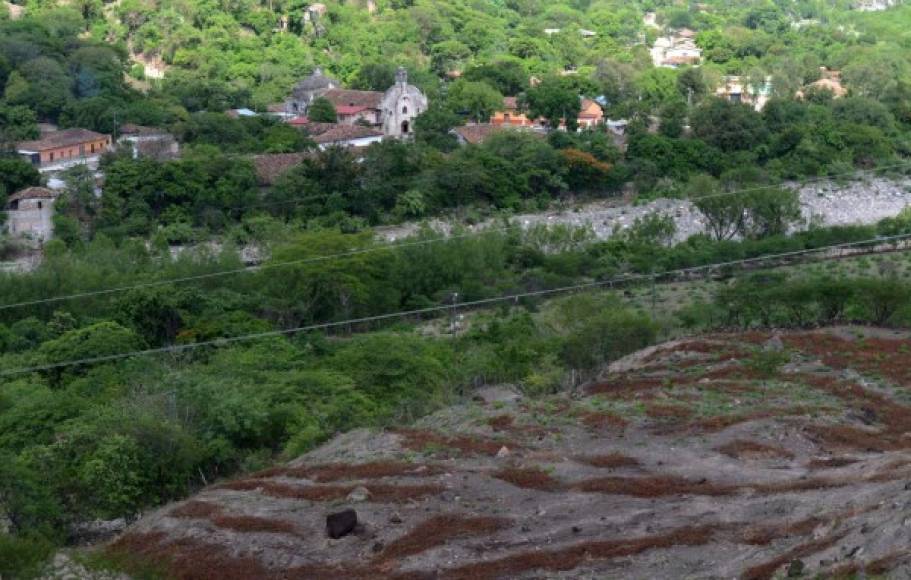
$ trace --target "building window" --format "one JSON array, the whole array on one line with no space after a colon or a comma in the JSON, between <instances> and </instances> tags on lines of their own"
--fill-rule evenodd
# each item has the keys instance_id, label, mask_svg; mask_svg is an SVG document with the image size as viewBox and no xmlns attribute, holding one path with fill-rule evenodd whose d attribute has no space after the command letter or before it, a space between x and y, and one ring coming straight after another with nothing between
<instances>
[{"instance_id":1,"label":"building window","mask_svg":"<svg viewBox=\"0 0 911 580\"><path fill-rule=\"evenodd\" d=\"M90 147L91 154L95 152L95 145L93 142Z\"/></svg>"},{"instance_id":2,"label":"building window","mask_svg":"<svg viewBox=\"0 0 911 580\"><path fill-rule=\"evenodd\" d=\"M408 113L408 109L407 106L403 106L402 111L403 114L407 114Z\"/></svg>"},{"instance_id":3,"label":"building window","mask_svg":"<svg viewBox=\"0 0 911 580\"><path fill-rule=\"evenodd\" d=\"M37 207L39 210L43 208L43 205L41 201L37 202Z\"/></svg>"},{"instance_id":4,"label":"building window","mask_svg":"<svg viewBox=\"0 0 911 580\"><path fill-rule=\"evenodd\" d=\"M50 152L49 156L49 160L52 161L54 161L54 153L52 152Z\"/></svg>"}]
</instances>

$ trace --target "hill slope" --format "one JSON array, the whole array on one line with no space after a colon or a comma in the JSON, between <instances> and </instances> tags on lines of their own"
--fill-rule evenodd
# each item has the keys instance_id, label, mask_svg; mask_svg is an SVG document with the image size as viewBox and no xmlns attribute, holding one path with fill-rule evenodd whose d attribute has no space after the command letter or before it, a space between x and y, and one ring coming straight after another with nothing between
<instances>
[{"instance_id":1,"label":"hill slope","mask_svg":"<svg viewBox=\"0 0 911 580\"><path fill-rule=\"evenodd\" d=\"M107 549L134 561L163 563L168 576L187 578L588 578L771 577L786 570L846 577L862 571L875 574L911 571L909 551L911 430L911 348L907 335L876 329L842 328L802 333L721 335L665 343L622 360L582 391L533 402L504 389L482 389L476 401L429 417L414 427L385 433L352 432L285 466L208 488L191 500L165 508L143 519ZM356 508L362 527L338 541L326 538L325 516L344 507Z\"/></svg>"}]
</instances>

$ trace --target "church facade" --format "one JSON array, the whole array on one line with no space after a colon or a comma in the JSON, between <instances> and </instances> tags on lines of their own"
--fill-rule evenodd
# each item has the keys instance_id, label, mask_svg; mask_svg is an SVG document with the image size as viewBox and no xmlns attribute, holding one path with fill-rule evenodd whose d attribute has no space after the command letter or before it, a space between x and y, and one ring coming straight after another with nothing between
<instances>
[{"instance_id":1,"label":"church facade","mask_svg":"<svg viewBox=\"0 0 911 580\"><path fill-rule=\"evenodd\" d=\"M427 109L428 101L425 95L416 87L407 83L407 73L403 68L399 68L396 75L396 83L385 92L381 105L383 128L384 135L395 137L410 136L413 132L413 120Z\"/></svg>"},{"instance_id":2,"label":"church facade","mask_svg":"<svg viewBox=\"0 0 911 580\"><path fill-rule=\"evenodd\" d=\"M408 83L407 73L403 68L399 68L396 74L395 84L384 92L351 90L343 89L338 81L323 74L322 70L317 67L311 75L296 84L285 106L287 112L298 117L305 117L312 102L316 99L322 97L330 101L335 107L339 124L365 126L382 130L384 136L397 138L408 137L413 133L413 120L427 109L428 101L425 95L415 86Z\"/></svg>"}]
</instances>

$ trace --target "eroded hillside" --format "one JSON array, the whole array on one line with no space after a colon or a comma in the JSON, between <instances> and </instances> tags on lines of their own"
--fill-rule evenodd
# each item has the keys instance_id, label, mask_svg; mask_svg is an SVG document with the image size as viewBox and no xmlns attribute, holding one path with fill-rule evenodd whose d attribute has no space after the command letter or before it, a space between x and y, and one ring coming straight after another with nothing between
<instances>
[{"instance_id":1,"label":"eroded hillside","mask_svg":"<svg viewBox=\"0 0 911 580\"><path fill-rule=\"evenodd\" d=\"M777 575L851 577L862 574L906 577L911 571L911 342L905 334L875 329L841 328L802 333L715 335L666 343L617 362L597 381L576 392L532 401L504 388L483 389L475 401L426 418L415 426L380 433L359 431L344 435L286 466L209 487L189 501L166 507L144 518L106 549L134 563L146 563L176 578L418 579L569 578L770 578ZM334 541L326 536L326 515L347 507L356 509L361 524L355 533Z\"/></svg>"}]
</instances>

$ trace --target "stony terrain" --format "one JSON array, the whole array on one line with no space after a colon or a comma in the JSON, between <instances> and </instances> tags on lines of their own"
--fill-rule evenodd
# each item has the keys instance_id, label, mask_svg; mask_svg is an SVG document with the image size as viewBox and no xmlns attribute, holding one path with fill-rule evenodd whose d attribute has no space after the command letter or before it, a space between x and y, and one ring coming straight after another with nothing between
<instances>
[{"instance_id":1,"label":"stony terrain","mask_svg":"<svg viewBox=\"0 0 911 580\"><path fill-rule=\"evenodd\" d=\"M878 178L841 184L822 182L805 185L799 189L804 222L826 225L871 224L887 217L894 217L911 202L911 179L895 180ZM672 216L677 226L675 241L682 241L691 236L705 231L705 222L696 208L688 200L658 199L649 203L635 206L625 204L622 200L611 200L591 203L563 210L554 210L540 213L515 215L511 222L526 228L540 225L561 225L590 228L598 239L607 239L618 229L629 227L638 218L653 213ZM415 233L419 227L416 223L381 229L379 234L386 240L393 241ZM436 230L448 233L453 224L433 219L429 225ZM500 226L500 222L491 220L474 225L471 229L481 229Z\"/></svg>"},{"instance_id":2,"label":"stony terrain","mask_svg":"<svg viewBox=\"0 0 911 580\"><path fill-rule=\"evenodd\" d=\"M676 578L871 577L911 578L911 342L907 335L878 329L840 328L813 332L706 336L663 344L617 362L596 381L572 393L532 401L505 387L482 389L473 401L438 413L413 426L382 432L357 431L343 435L288 465L212 486L188 501L166 507L144 518L106 548L111 554L160 567L169 577L192 579L290 578L311 579ZM354 507L361 523L352 534L335 540L326 537L326 515Z\"/></svg>"}]
</instances>

